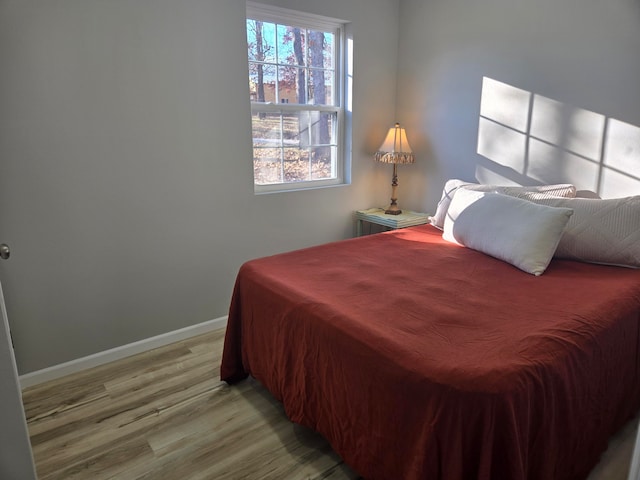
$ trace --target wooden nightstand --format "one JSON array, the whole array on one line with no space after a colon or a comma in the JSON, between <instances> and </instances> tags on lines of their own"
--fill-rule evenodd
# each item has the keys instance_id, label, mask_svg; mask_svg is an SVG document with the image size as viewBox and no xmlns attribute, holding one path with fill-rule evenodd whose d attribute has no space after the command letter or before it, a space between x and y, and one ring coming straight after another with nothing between
<instances>
[{"instance_id":1,"label":"wooden nightstand","mask_svg":"<svg viewBox=\"0 0 640 480\"><path fill-rule=\"evenodd\" d=\"M404 210L402 214L396 215L384 214L384 209L378 208L355 211L355 217L357 221L356 230L356 236L361 236L362 232L363 222L366 222L383 226L393 230L403 228L429 223L429 214Z\"/></svg>"}]
</instances>

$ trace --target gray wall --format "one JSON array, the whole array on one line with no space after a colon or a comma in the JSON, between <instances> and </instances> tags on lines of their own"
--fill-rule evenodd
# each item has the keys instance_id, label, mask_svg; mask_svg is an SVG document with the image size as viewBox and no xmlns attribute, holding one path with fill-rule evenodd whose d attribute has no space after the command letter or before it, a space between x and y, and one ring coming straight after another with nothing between
<instances>
[{"instance_id":1,"label":"gray wall","mask_svg":"<svg viewBox=\"0 0 640 480\"><path fill-rule=\"evenodd\" d=\"M253 194L250 126L243 2L238 0L0 0L0 241L11 244L12 259L0 266L20 373L25 373L225 315L237 269L247 259L352 236L352 211L386 202L390 170L374 163L371 156L395 118L395 70L390 68L397 56L398 5L396 0L277 1L272 3L347 20L354 51L352 158L352 185L301 192L257 196Z\"/></svg>"},{"instance_id":2,"label":"gray wall","mask_svg":"<svg viewBox=\"0 0 640 480\"><path fill-rule=\"evenodd\" d=\"M445 179L456 177L484 182L526 184L573 181L579 188L597 191L604 198L640 193L640 54L640 2L636 0L555 0L523 1L503 0L403 0L400 4L400 60L397 110L420 160L417 171L400 185L412 193L411 206L433 211Z\"/></svg>"},{"instance_id":3,"label":"gray wall","mask_svg":"<svg viewBox=\"0 0 640 480\"><path fill-rule=\"evenodd\" d=\"M108 2L96 0L0 0L0 241L12 244L12 259L0 267L20 371L24 373L225 315L235 275L242 261L255 257L352 236L352 210L388 203L390 167L373 163L372 156L392 121L402 121L417 156L417 164L399 167L401 207L433 212L445 178L527 184L568 180L608 197L639 192L640 110L640 3L636 0L542 0L538 2L447 0L270 0L274 4L348 20L354 51L352 150L352 182L349 186L293 193L254 196L252 186L249 109L244 54L244 2L236 0L119 0Z\"/></svg>"}]
</instances>

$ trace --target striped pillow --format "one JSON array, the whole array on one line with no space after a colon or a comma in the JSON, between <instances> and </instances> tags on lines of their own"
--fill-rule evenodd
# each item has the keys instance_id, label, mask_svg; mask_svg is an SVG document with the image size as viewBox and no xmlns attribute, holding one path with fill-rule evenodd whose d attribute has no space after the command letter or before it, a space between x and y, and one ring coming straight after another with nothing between
<instances>
[{"instance_id":1,"label":"striped pillow","mask_svg":"<svg viewBox=\"0 0 640 480\"><path fill-rule=\"evenodd\" d=\"M614 199L568 198L542 199L530 198L534 203L548 206L570 208L575 212L569 221L555 253L556 257L578 260L586 262L640 268L640 195Z\"/></svg>"},{"instance_id":2,"label":"striped pillow","mask_svg":"<svg viewBox=\"0 0 640 480\"><path fill-rule=\"evenodd\" d=\"M436 212L433 216L429 217L431 224L439 229L443 229L445 220L449 206L454 195L457 190L462 187L475 191L500 193L515 197L528 199L539 198L541 199L561 197L572 198L576 196L576 189L574 185L568 184L543 185L539 186L504 186L477 184L463 181L456 179L450 179L445 184L441 199L438 204ZM536 195L531 196L532 193Z\"/></svg>"}]
</instances>

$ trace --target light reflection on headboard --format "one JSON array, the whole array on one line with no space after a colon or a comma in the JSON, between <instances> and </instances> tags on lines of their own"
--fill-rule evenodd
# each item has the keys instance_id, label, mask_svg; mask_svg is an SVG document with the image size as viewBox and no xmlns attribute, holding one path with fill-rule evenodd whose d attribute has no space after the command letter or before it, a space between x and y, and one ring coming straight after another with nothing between
<instances>
[{"instance_id":1,"label":"light reflection on headboard","mask_svg":"<svg viewBox=\"0 0 640 480\"><path fill-rule=\"evenodd\" d=\"M476 177L480 183L506 184L573 183L580 190L590 190L605 198L619 197L638 194L640 190L640 127L584 109L575 107L507 84L484 76L482 87L477 152L489 161L477 164Z\"/></svg>"}]
</instances>

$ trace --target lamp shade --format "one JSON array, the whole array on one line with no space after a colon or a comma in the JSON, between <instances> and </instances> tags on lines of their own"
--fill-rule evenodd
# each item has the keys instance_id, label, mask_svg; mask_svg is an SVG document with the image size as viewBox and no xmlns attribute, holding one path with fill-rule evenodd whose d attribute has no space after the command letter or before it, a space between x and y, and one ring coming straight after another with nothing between
<instances>
[{"instance_id":1,"label":"lamp shade","mask_svg":"<svg viewBox=\"0 0 640 480\"><path fill-rule=\"evenodd\" d=\"M415 158L408 142L405 129L401 127L399 123L395 123L395 125L389 129L387 136L375 155L375 160L384 163L405 164L410 164L415 162Z\"/></svg>"}]
</instances>

